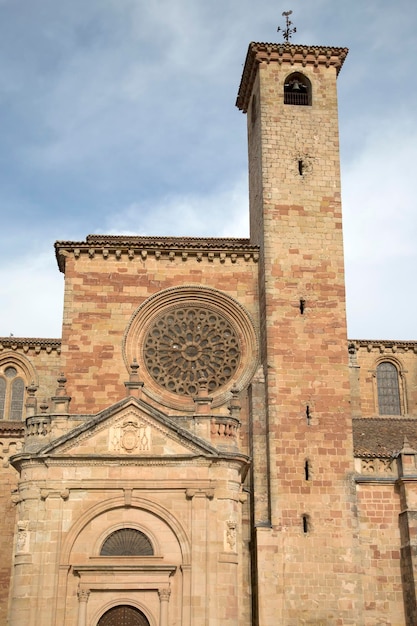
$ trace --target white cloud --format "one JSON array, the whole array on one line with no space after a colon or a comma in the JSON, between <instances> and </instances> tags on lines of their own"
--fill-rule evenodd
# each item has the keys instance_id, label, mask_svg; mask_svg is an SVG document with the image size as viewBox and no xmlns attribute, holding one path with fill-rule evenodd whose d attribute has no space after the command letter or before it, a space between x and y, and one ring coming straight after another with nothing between
<instances>
[{"instance_id":1,"label":"white cloud","mask_svg":"<svg viewBox=\"0 0 417 626\"><path fill-rule=\"evenodd\" d=\"M12 335L22 337L61 337L63 298L63 276L59 271L51 247L47 250L38 250L7 263L3 262L0 268L0 336L7 336Z\"/></svg>"},{"instance_id":2,"label":"white cloud","mask_svg":"<svg viewBox=\"0 0 417 626\"><path fill-rule=\"evenodd\" d=\"M167 196L150 205L135 203L110 215L105 226L106 232L113 234L137 234L149 236L244 237L249 237L248 195L246 181L242 180L225 189L207 194L184 194Z\"/></svg>"},{"instance_id":3,"label":"white cloud","mask_svg":"<svg viewBox=\"0 0 417 626\"><path fill-rule=\"evenodd\" d=\"M349 335L371 338L410 339L416 335L415 314L417 307L417 294L412 284L417 270L417 223L414 162L417 142L417 131L406 115L379 120L379 132L372 128L366 137L361 154L345 168L343 181L345 254L346 260Z\"/></svg>"},{"instance_id":4,"label":"white cloud","mask_svg":"<svg viewBox=\"0 0 417 626\"><path fill-rule=\"evenodd\" d=\"M407 120L400 116L399 118L380 120L380 130L371 132L367 137L361 153L344 171L343 190L345 213L345 230L347 254L353 258L362 258L383 259L406 256L414 253L417 227L414 162L417 142L417 129Z\"/></svg>"}]
</instances>

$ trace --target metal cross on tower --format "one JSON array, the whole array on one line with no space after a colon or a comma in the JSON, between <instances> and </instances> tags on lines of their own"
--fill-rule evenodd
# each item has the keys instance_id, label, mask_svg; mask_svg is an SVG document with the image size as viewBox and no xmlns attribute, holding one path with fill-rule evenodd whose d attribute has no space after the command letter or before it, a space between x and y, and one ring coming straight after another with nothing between
<instances>
[{"instance_id":1,"label":"metal cross on tower","mask_svg":"<svg viewBox=\"0 0 417 626\"><path fill-rule=\"evenodd\" d=\"M282 31L283 35L285 41L288 42L293 34L297 32L295 27L291 29L292 23L289 19L289 17L292 13L291 9L290 11L285 11L281 14L286 18L286 28L284 29L279 26L278 25L277 32L278 32Z\"/></svg>"}]
</instances>

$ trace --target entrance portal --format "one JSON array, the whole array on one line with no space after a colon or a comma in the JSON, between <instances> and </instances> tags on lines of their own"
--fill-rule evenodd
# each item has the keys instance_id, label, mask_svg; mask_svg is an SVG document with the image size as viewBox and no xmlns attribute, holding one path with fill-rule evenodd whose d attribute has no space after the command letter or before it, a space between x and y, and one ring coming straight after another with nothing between
<instances>
[{"instance_id":1,"label":"entrance portal","mask_svg":"<svg viewBox=\"0 0 417 626\"><path fill-rule=\"evenodd\" d=\"M127 605L120 605L112 608L103 615L96 626L150 626L149 622L145 615L139 610L134 607Z\"/></svg>"}]
</instances>

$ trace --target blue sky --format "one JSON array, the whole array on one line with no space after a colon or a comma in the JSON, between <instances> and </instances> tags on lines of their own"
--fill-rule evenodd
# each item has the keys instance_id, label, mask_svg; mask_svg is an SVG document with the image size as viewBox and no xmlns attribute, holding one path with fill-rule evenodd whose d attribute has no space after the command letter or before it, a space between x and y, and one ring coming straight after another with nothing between
<instances>
[{"instance_id":1,"label":"blue sky","mask_svg":"<svg viewBox=\"0 0 417 626\"><path fill-rule=\"evenodd\" d=\"M119 0L0 0L0 335L60 337L64 278L56 267L53 248L54 240L83 240L88 233L194 236L248 236L246 119L234 105L249 41L278 41L277 26L283 24L282 11L292 9L297 32L292 41L301 44L347 46L351 50L338 79L349 337L354 338L417 339L415 317L417 294L413 283L417 268L416 161L417 131L417 83L414 64L417 57L417 3L413 0L338 0Z\"/></svg>"}]
</instances>

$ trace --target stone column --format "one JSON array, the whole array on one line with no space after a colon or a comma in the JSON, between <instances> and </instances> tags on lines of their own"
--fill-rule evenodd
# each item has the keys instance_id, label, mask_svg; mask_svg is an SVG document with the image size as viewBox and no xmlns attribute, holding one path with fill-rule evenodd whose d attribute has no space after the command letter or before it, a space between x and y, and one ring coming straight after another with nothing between
<instances>
[{"instance_id":1,"label":"stone column","mask_svg":"<svg viewBox=\"0 0 417 626\"><path fill-rule=\"evenodd\" d=\"M88 600L90 593L90 591L86 589L79 589L78 592L79 607L78 608L78 619L77 626L86 626L87 622L87 606Z\"/></svg>"},{"instance_id":2,"label":"stone column","mask_svg":"<svg viewBox=\"0 0 417 626\"><path fill-rule=\"evenodd\" d=\"M168 626L168 616L169 600L171 592L169 588L163 588L158 590L159 597L160 601L160 619L159 626Z\"/></svg>"}]
</instances>

